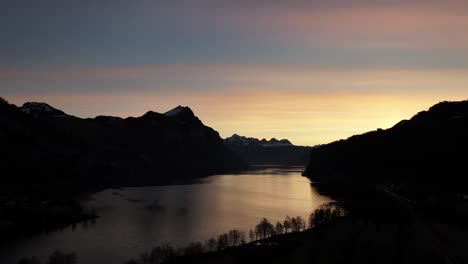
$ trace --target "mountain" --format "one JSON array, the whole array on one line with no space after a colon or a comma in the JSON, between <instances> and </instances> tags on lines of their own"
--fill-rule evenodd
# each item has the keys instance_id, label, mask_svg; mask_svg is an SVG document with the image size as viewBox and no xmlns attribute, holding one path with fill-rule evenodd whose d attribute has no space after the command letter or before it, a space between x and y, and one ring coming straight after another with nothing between
<instances>
[{"instance_id":1,"label":"mountain","mask_svg":"<svg viewBox=\"0 0 468 264\"><path fill-rule=\"evenodd\" d=\"M427 111L420 112L409 120L403 120L390 129L373 131L328 144L312 150L308 166L304 174L318 184L331 186L327 190L337 190L352 191L360 186L395 185L414 194L446 193L459 194L468 194L467 162L468 154L468 100L459 102L443 102L435 105Z\"/></svg>"},{"instance_id":2,"label":"mountain","mask_svg":"<svg viewBox=\"0 0 468 264\"><path fill-rule=\"evenodd\" d=\"M224 140L225 144L232 150L245 160L251 165L305 165L307 162L311 148L309 147L296 146L286 139L278 140L274 138L267 140L241 136L234 134L234 135Z\"/></svg>"},{"instance_id":3,"label":"mountain","mask_svg":"<svg viewBox=\"0 0 468 264\"><path fill-rule=\"evenodd\" d=\"M189 107L178 107L164 114L149 111L141 117L122 118L106 116L84 119L69 115L45 103L26 103L20 107L10 104L2 99L0 103L0 137L2 144L1 158L2 182L3 189L16 189L18 185L31 189L54 189L66 191L102 188L112 186L157 184L170 183L193 178L245 168L246 163L224 145L223 140L216 131L202 123Z\"/></svg>"},{"instance_id":4,"label":"mountain","mask_svg":"<svg viewBox=\"0 0 468 264\"><path fill-rule=\"evenodd\" d=\"M31 114L35 117L42 117L46 116L57 117L71 117L67 115L62 111L57 109L56 109L45 103L30 102L26 102L20 109L21 111L27 114Z\"/></svg>"},{"instance_id":5,"label":"mountain","mask_svg":"<svg viewBox=\"0 0 468 264\"><path fill-rule=\"evenodd\" d=\"M260 140L256 138L247 137L236 135L238 134L234 134L230 137L225 139L225 141L227 144L239 146L246 146L252 144L262 146L264 147L293 146L293 145L290 141L286 139L278 140L272 137L269 141L265 139Z\"/></svg>"}]
</instances>

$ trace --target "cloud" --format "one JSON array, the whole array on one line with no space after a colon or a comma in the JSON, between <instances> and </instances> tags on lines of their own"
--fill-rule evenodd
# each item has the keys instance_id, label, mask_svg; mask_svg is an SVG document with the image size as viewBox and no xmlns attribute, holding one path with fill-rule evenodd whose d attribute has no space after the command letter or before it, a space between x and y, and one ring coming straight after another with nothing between
<instances>
[{"instance_id":1,"label":"cloud","mask_svg":"<svg viewBox=\"0 0 468 264\"><path fill-rule=\"evenodd\" d=\"M250 90L254 89L283 91L287 90L308 91L412 91L435 90L464 90L468 81L468 69L406 68L399 68L354 67L350 66L336 67L328 67L316 65L293 65L209 64L171 64L167 65L116 65L62 66L10 67L6 66L0 67L0 91L4 94L49 94L53 93L66 94L71 93L114 92L169 92L173 91L186 92L213 92L231 90Z\"/></svg>"},{"instance_id":2,"label":"cloud","mask_svg":"<svg viewBox=\"0 0 468 264\"><path fill-rule=\"evenodd\" d=\"M348 48L399 49L410 48L431 49L438 48L442 49L453 48L466 50L468 46L468 37L465 33L468 25L468 5L462 2L452 3L446 2L442 5L436 1L410 1L406 2L392 1L350 1L337 3L332 1L334 4L316 6L314 4L298 6L292 5L284 7L272 6L260 9L256 8L229 13L221 18L222 22L244 33L259 34L263 37L274 36L275 39L282 38L287 42L303 41L308 45L329 45ZM385 5L389 2L395 2L390 5Z\"/></svg>"}]
</instances>

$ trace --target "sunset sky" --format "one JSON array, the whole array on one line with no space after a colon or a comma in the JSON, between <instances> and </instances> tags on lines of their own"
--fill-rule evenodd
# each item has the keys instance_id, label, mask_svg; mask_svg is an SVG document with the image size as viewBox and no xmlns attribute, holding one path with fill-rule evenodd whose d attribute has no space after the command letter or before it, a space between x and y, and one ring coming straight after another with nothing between
<instances>
[{"instance_id":1,"label":"sunset sky","mask_svg":"<svg viewBox=\"0 0 468 264\"><path fill-rule=\"evenodd\" d=\"M204 123L219 131L222 137L237 134L262 138L289 138L294 144L311 145L325 143L378 128L387 128L440 101L468 99L468 1L443 0L413 1L392 0L254 1L217 1L83 0L79 1L59 0L24 1L3 0L0 9L0 95L13 103L20 105L27 101L44 101L70 114L82 117L93 117L97 115L140 116L149 110L164 112L178 105L189 105Z\"/></svg>"}]
</instances>

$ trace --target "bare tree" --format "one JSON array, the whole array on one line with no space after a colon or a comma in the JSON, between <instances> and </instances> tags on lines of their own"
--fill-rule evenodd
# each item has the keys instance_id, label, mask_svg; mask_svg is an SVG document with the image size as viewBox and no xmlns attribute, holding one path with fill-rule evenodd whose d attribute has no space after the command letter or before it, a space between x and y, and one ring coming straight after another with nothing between
<instances>
[{"instance_id":1,"label":"bare tree","mask_svg":"<svg viewBox=\"0 0 468 264\"><path fill-rule=\"evenodd\" d=\"M275 233L274 226L265 218L263 218L260 222L255 228L259 235L261 239L269 237Z\"/></svg>"},{"instance_id":2,"label":"bare tree","mask_svg":"<svg viewBox=\"0 0 468 264\"><path fill-rule=\"evenodd\" d=\"M234 229L228 232L229 247L230 246L237 246L242 244L245 243L245 234L238 230Z\"/></svg>"},{"instance_id":3,"label":"bare tree","mask_svg":"<svg viewBox=\"0 0 468 264\"><path fill-rule=\"evenodd\" d=\"M223 234L219 236L217 242L217 250L222 250L226 249L229 245L229 238L228 234Z\"/></svg>"},{"instance_id":4,"label":"bare tree","mask_svg":"<svg viewBox=\"0 0 468 264\"><path fill-rule=\"evenodd\" d=\"M140 263L143 264L155 264L163 262L174 258L177 254L175 248L171 245L167 243L160 246L156 247L155 247L148 252L144 253L140 256Z\"/></svg>"},{"instance_id":5,"label":"bare tree","mask_svg":"<svg viewBox=\"0 0 468 264\"><path fill-rule=\"evenodd\" d=\"M249 238L251 242L255 240L256 239L254 231L251 229L249 231Z\"/></svg>"},{"instance_id":6,"label":"bare tree","mask_svg":"<svg viewBox=\"0 0 468 264\"><path fill-rule=\"evenodd\" d=\"M276 229L276 233L279 234L283 234L284 232L284 228L283 224L282 224L279 222L277 222L275 227Z\"/></svg>"},{"instance_id":7,"label":"bare tree","mask_svg":"<svg viewBox=\"0 0 468 264\"><path fill-rule=\"evenodd\" d=\"M240 232L240 245L245 245L247 243L246 240L246 236L245 232L241 231Z\"/></svg>"},{"instance_id":8,"label":"bare tree","mask_svg":"<svg viewBox=\"0 0 468 264\"><path fill-rule=\"evenodd\" d=\"M315 213L313 212L309 215L308 222L308 228L314 228L315 226Z\"/></svg>"},{"instance_id":9,"label":"bare tree","mask_svg":"<svg viewBox=\"0 0 468 264\"><path fill-rule=\"evenodd\" d=\"M295 217L292 217L291 220L291 230L292 232L296 232L298 231L297 228L298 230L298 225Z\"/></svg>"},{"instance_id":10,"label":"bare tree","mask_svg":"<svg viewBox=\"0 0 468 264\"><path fill-rule=\"evenodd\" d=\"M288 216L286 216L285 220L283 222L283 226L285 230L286 233L289 232L290 228L291 230L291 225L292 219Z\"/></svg>"},{"instance_id":11,"label":"bare tree","mask_svg":"<svg viewBox=\"0 0 468 264\"><path fill-rule=\"evenodd\" d=\"M201 242L191 242L187 247L183 249L183 255L186 256L194 256L199 255L203 253L203 246Z\"/></svg>"},{"instance_id":12,"label":"bare tree","mask_svg":"<svg viewBox=\"0 0 468 264\"><path fill-rule=\"evenodd\" d=\"M303 220L301 216L297 216L296 219L297 231L300 231L305 230L306 226L306 224L304 220Z\"/></svg>"},{"instance_id":13,"label":"bare tree","mask_svg":"<svg viewBox=\"0 0 468 264\"><path fill-rule=\"evenodd\" d=\"M204 248L205 246L205 251L210 252L212 252L216 250L217 248L217 242L215 238L212 238L208 239L205 243Z\"/></svg>"}]
</instances>

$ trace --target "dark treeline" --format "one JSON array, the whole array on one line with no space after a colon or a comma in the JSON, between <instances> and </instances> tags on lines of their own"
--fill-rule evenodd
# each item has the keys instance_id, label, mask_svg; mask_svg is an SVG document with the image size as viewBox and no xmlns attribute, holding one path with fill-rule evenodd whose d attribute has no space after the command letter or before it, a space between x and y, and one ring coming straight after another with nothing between
<instances>
[{"instance_id":1,"label":"dark treeline","mask_svg":"<svg viewBox=\"0 0 468 264\"><path fill-rule=\"evenodd\" d=\"M245 232L234 229L215 238L210 238L203 242L191 242L185 247L177 248L168 243L157 246L148 251L143 253L137 258L128 260L123 264L151 264L184 262L188 259L206 254L211 254L233 248L248 245L256 245L269 246L269 238L277 237L283 235L296 233L318 227L323 224L328 223L338 218L343 217L346 213L344 209L335 203L329 203L321 206L312 212L309 216L307 222L301 216L291 217L287 216L282 222L277 222L275 226L264 217L255 227L250 230L247 238ZM64 253L60 251L55 251L49 258L47 264L78 264L78 258L76 254L72 253ZM19 261L18 264L41 264L42 262L36 257L24 258Z\"/></svg>"}]
</instances>

